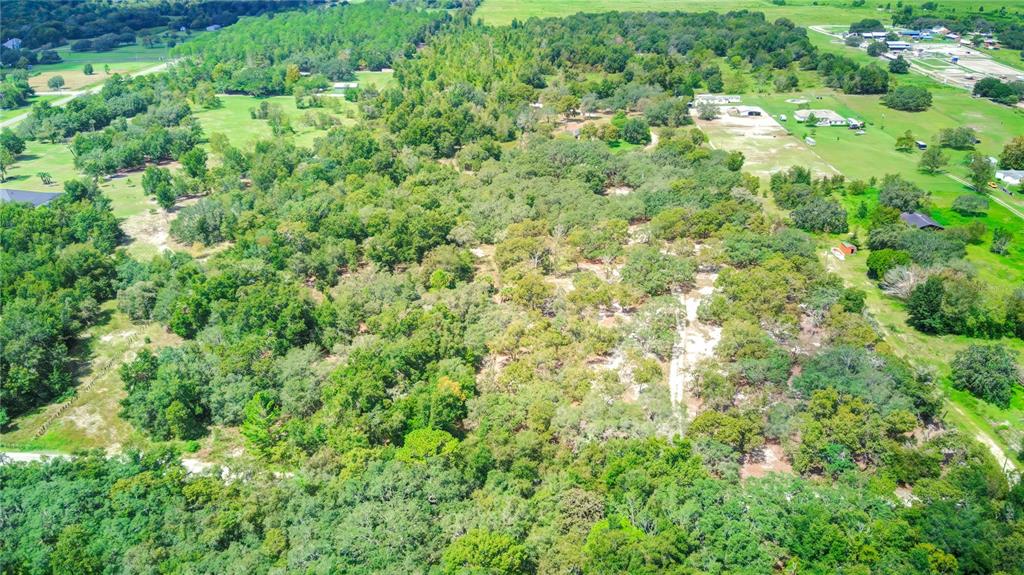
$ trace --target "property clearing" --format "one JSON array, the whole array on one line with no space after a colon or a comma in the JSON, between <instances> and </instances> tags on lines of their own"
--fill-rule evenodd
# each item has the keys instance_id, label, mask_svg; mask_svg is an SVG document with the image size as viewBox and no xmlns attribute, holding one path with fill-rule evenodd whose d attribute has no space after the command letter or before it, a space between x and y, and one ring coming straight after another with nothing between
<instances>
[{"instance_id":1,"label":"property clearing","mask_svg":"<svg viewBox=\"0 0 1024 575\"><path fill-rule=\"evenodd\" d=\"M694 111L694 120L700 129L708 135L710 143L716 148L743 152L745 159L744 170L763 177L779 171L785 171L795 164L807 167L816 175L834 175L839 172L830 164L826 162L802 141L792 136L773 118L763 110L759 115L739 115L735 106L721 106L719 117L713 120L701 120ZM744 105L744 109L753 107Z\"/></svg>"}]
</instances>

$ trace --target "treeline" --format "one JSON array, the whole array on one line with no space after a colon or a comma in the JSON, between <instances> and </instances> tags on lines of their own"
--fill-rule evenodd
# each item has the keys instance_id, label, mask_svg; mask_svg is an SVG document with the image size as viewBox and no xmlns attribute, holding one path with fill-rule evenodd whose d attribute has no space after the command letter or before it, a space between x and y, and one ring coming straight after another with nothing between
<instances>
[{"instance_id":1,"label":"treeline","mask_svg":"<svg viewBox=\"0 0 1024 575\"><path fill-rule=\"evenodd\" d=\"M76 169L94 178L167 160L180 158L199 144L203 137L201 126L192 118L190 105L182 98L181 81L173 74L155 74L130 78L115 74L106 81L100 92L78 97L59 107L43 102L34 105L28 117L17 126L17 134L22 138L54 143L69 140Z\"/></svg>"},{"instance_id":2,"label":"treeline","mask_svg":"<svg viewBox=\"0 0 1024 575\"><path fill-rule=\"evenodd\" d=\"M4 42L12 38L19 38L24 49L54 48L74 40L111 36L116 40L133 43L135 33L152 28L165 28L174 32L183 27L197 31L211 25L227 26L235 23L240 17L296 9L316 4L317 0L228 0L189 2L166 0L125 5L95 1L73 2L54 2L47 0L26 0L4 6L4 28L0 38ZM96 49L111 49L115 45L105 46Z\"/></svg>"},{"instance_id":3,"label":"treeline","mask_svg":"<svg viewBox=\"0 0 1024 575\"><path fill-rule=\"evenodd\" d=\"M405 146L432 146L435 157L449 157L460 148L480 140L510 141L522 132L532 130L552 111L571 117L601 110L640 110L663 126L686 123L686 102L672 99L691 95L700 88L717 93L731 88L725 81L751 68L777 78L784 89L796 88L795 68L818 70L829 83L852 93L885 93L889 74L874 65L862 67L850 60L829 54L819 55L804 31L783 20L768 24L761 13L735 12L727 14L611 13L513 23L509 29L454 25L431 40L419 57L396 65L399 87L387 90L363 106L368 119L380 118ZM733 69L722 70L715 58L725 58ZM544 109L527 106L539 99Z\"/></svg>"},{"instance_id":4,"label":"treeline","mask_svg":"<svg viewBox=\"0 0 1024 575\"><path fill-rule=\"evenodd\" d=\"M12 418L52 400L70 388L73 381L70 350L78 333L104 317L98 305L115 296L117 258L113 257L115 247L121 239L121 232L110 208L110 203L92 183L82 180L68 180L63 195L48 204L34 209L30 204L0 202L0 342L0 381L0 427L6 427Z\"/></svg>"},{"instance_id":5,"label":"treeline","mask_svg":"<svg viewBox=\"0 0 1024 575\"><path fill-rule=\"evenodd\" d=\"M448 17L446 12L391 8L387 2L374 1L355 5L343 5L316 11L296 12L246 20L212 37L201 37L177 48L176 54L192 57L199 65L204 75L213 81L219 91L243 92L258 95L289 93L299 77L288 77L290 67L294 74L309 73L321 75L333 81L353 80L355 70L377 70L394 66L395 62L415 54L417 45L425 41Z\"/></svg>"},{"instance_id":6,"label":"treeline","mask_svg":"<svg viewBox=\"0 0 1024 575\"><path fill-rule=\"evenodd\" d=\"M34 91L28 83L28 79L27 72L20 70L3 73L0 79L0 107L7 109L12 109L24 106L28 103L29 98L34 95Z\"/></svg>"}]
</instances>

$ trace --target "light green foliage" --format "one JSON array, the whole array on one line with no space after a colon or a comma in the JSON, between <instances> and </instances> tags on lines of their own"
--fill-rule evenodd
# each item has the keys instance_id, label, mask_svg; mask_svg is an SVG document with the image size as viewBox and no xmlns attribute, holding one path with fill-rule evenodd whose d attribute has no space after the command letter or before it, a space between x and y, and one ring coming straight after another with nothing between
<instances>
[{"instance_id":1,"label":"light green foliage","mask_svg":"<svg viewBox=\"0 0 1024 575\"><path fill-rule=\"evenodd\" d=\"M429 458L449 455L457 446L459 442L446 431L431 429L420 429L411 432L405 437L404 444L396 453L396 459L410 463L425 463Z\"/></svg>"},{"instance_id":2,"label":"light green foliage","mask_svg":"<svg viewBox=\"0 0 1024 575\"><path fill-rule=\"evenodd\" d=\"M627 255L627 261L621 272L623 283L635 287L649 295L663 295L675 289L691 287L694 277L694 266L689 260L675 256L663 254L655 248L647 247L635 247Z\"/></svg>"}]
</instances>

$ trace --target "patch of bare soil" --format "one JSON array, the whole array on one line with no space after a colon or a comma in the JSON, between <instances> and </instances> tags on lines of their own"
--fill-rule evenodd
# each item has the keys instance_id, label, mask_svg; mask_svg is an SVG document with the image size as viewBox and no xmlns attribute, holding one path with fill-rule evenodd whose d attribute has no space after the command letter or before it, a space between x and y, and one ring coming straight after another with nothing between
<instances>
[{"instance_id":1,"label":"patch of bare soil","mask_svg":"<svg viewBox=\"0 0 1024 575\"><path fill-rule=\"evenodd\" d=\"M712 357L715 349L721 338L721 327L705 324L698 319L697 311L702 299L712 294L718 273L701 272L697 274L695 289L680 295L680 301L685 311L685 317L679 318L677 330L677 341L669 367L670 395L673 407L683 403L686 409L687 419L692 421L701 409L702 402L693 388L696 378L696 368L702 360Z\"/></svg>"},{"instance_id":2,"label":"patch of bare soil","mask_svg":"<svg viewBox=\"0 0 1024 575\"><path fill-rule=\"evenodd\" d=\"M618 279L621 274L621 270L625 264L619 263L606 264L602 262L588 261L579 261L576 266L582 271L590 271L596 274L597 276L606 280Z\"/></svg>"},{"instance_id":3,"label":"patch of bare soil","mask_svg":"<svg viewBox=\"0 0 1024 575\"><path fill-rule=\"evenodd\" d=\"M792 467L786 458L781 445L777 443L771 442L765 445L757 457L752 456L747 458L740 471L740 475L742 479L764 477L770 473L792 473Z\"/></svg>"},{"instance_id":4,"label":"patch of bare soil","mask_svg":"<svg viewBox=\"0 0 1024 575\"><path fill-rule=\"evenodd\" d=\"M170 213L158 208L155 202L151 201L153 208L144 212L125 218L121 223L121 228L132 243L138 243L150 245L159 253L173 249L180 251L187 250L185 246L174 241L170 236L169 231L171 223L176 216L180 208L192 205L199 201L198 198L188 198L178 202L176 209Z\"/></svg>"}]
</instances>

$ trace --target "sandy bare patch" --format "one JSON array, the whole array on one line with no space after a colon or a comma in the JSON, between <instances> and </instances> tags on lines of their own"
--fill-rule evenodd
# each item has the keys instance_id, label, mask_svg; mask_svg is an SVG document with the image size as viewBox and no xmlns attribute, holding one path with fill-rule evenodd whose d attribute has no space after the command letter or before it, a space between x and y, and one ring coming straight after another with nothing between
<instances>
[{"instance_id":1,"label":"sandy bare patch","mask_svg":"<svg viewBox=\"0 0 1024 575\"><path fill-rule=\"evenodd\" d=\"M106 334L100 337L100 341L107 343L112 342L116 340L121 340L128 339L134 336L137 333L133 330L124 330L122 331Z\"/></svg>"},{"instance_id":2,"label":"sandy bare patch","mask_svg":"<svg viewBox=\"0 0 1024 575\"><path fill-rule=\"evenodd\" d=\"M82 405L71 409L66 416L69 421L88 435L93 436L97 436L104 426L105 422L102 416L86 405Z\"/></svg>"},{"instance_id":3,"label":"sandy bare patch","mask_svg":"<svg viewBox=\"0 0 1024 575\"><path fill-rule=\"evenodd\" d=\"M170 213L157 207L156 203L150 199L152 208L142 213L125 218L121 223L121 228L132 243L138 243L152 246L159 254L169 250L187 251L187 247L173 240L170 236L169 230L171 223L177 216L179 208L190 206L198 202L199 198L187 198L176 203L177 209Z\"/></svg>"},{"instance_id":4,"label":"sandy bare patch","mask_svg":"<svg viewBox=\"0 0 1024 575\"><path fill-rule=\"evenodd\" d=\"M614 186L606 189L606 195L615 196L623 196L628 195L634 191L632 187L626 186Z\"/></svg>"},{"instance_id":5,"label":"sandy bare patch","mask_svg":"<svg viewBox=\"0 0 1024 575\"><path fill-rule=\"evenodd\" d=\"M740 473L741 478L756 478L763 477L771 473L792 473L792 465L787 461L782 447L778 443L770 442L765 445L762 449L759 457L750 458L745 462L741 468Z\"/></svg>"},{"instance_id":6,"label":"sandy bare patch","mask_svg":"<svg viewBox=\"0 0 1024 575\"><path fill-rule=\"evenodd\" d=\"M718 273L701 272L696 275L696 288L679 296L685 312L685 318L679 318L677 329L677 341L669 367L670 395L673 407L682 404L686 407L687 418L692 421L701 409L702 402L693 389L696 368L702 360L712 357L715 349L721 338L721 327L705 324L698 319L697 311L702 299L712 294Z\"/></svg>"}]
</instances>

